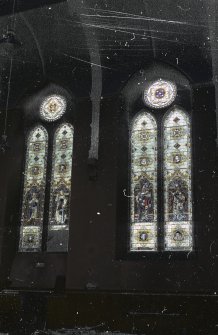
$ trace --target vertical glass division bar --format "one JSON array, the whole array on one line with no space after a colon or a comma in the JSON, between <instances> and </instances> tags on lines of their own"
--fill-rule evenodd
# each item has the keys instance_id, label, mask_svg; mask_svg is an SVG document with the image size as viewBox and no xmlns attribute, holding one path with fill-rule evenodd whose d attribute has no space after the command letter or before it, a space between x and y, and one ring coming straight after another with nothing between
<instances>
[{"instance_id":1,"label":"vertical glass division bar","mask_svg":"<svg viewBox=\"0 0 218 335\"><path fill-rule=\"evenodd\" d=\"M54 136L53 149L52 174L51 181L50 193L49 216L48 234L47 249L48 251L63 252L68 250L68 234L69 228L70 206L71 184L72 157L73 151L73 126L67 123L63 123L56 131Z\"/></svg>"},{"instance_id":2,"label":"vertical glass division bar","mask_svg":"<svg viewBox=\"0 0 218 335\"><path fill-rule=\"evenodd\" d=\"M130 251L135 251L139 252L146 251L157 251L157 125L155 119L150 113L142 112L135 119L132 126L131 133L131 183L130 212Z\"/></svg>"},{"instance_id":3,"label":"vertical glass division bar","mask_svg":"<svg viewBox=\"0 0 218 335\"><path fill-rule=\"evenodd\" d=\"M45 193L46 173L47 157L48 135L46 130L41 125L33 129L30 133L27 140L27 148L26 155L24 179L21 224L20 232L19 251L22 252L36 252L41 250L42 237Z\"/></svg>"},{"instance_id":4,"label":"vertical glass division bar","mask_svg":"<svg viewBox=\"0 0 218 335\"><path fill-rule=\"evenodd\" d=\"M165 250L186 251L192 250L192 207L191 166L191 127L190 120L187 114L177 107L168 113L164 121L164 210Z\"/></svg>"}]
</instances>

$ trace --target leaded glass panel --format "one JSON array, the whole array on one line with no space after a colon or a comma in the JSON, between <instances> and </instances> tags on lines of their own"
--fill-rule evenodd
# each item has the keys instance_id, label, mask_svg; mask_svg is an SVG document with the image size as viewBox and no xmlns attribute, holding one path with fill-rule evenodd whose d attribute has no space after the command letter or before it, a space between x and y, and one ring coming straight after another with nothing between
<instances>
[{"instance_id":1,"label":"leaded glass panel","mask_svg":"<svg viewBox=\"0 0 218 335\"><path fill-rule=\"evenodd\" d=\"M163 108L169 106L175 100L177 93L177 88L175 84L173 82L165 80L159 79L150 84L145 90L144 93L144 100L145 104L149 107L156 108L154 109Z\"/></svg>"},{"instance_id":2,"label":"leaded glass panel","mask_svg":"<svg viewBox=\"0 0 218 335\"><path fill-rule=\"evenodd\" d=\"M180 108L175 108L166 116L164 123L164 198L165 234L165 250L192 250L192 200L191 177L191 129L189 117Z\"/></svg>"},{"instance_id":3,"label":"leaded glass panel","mask_svg":"<svg viewBox=\"0 0 218 335\"><path fill-rule=\"evenodd\" d=\"M130 209L131 213L130 242L130 251L153 251L157 250L157 127L156 122L152 115L146 112L142 112L136 117L133 124L131 132L131 198Z\"/></svg>"},{"instance_id":4,"label":"leaded glass panel","mask_svg":"<svg viewBox=\"0 0 218 335\"><path fill-rule=\"evenodd\" d=\"M67 251L70 208L71 182L72 159L73 147L73 127L69 124L64 123L55 131L53 146L53 161L50 193L49 216L49 223L48 234L47 251Z\"/></svg>"},{"instance_id":5,"label":"leaded glass panel","mask_svg":"<svg viewBox=\"0 0 218 335\"><path fill-rule=\"evenodd\" d=\"M53 95L46 97L42 103L40 109L40 115L41 119L48 122L52 122L57 120L61 118L66 111L66 100L64 97L57 95Z\"/></svg>"},{"instance_id":6,"label":"leaded glass panel","mask_svg":"<svg viewBox=\"0 0 218 335\"><path fill-rule=\"evenodd\" d=\"M33 129L28 136L26 157L24 179L23 196L21 220L20 236L19 251L24 251L28 252L39 251L41 250L41 245L43 224L44 204L44 200L46 177L46 168L47 154L48 136L46 131L41 125Z\"/></svg>"}]
</instances>

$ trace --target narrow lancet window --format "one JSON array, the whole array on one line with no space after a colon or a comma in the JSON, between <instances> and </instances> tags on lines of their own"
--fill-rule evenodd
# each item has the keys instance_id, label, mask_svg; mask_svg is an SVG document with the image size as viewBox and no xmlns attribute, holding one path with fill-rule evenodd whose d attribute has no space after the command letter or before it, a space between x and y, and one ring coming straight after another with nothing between
<instances>
[{"instance_id":1,"label":"narrow lancet window","mask_svg":"<svg viewBox=\"0 0 218 335\"><path fill-rule=\"evenodd\" d=\"M53 152L52 171L50 193L49 216L48 232L47 251L67 251L68 245L68 232L69 228L70 206L71 184L72 157L73 151L73 128L70 124L64 123L55 131L53 146Z\"/></svg>"},{"instance_id":2,"label":"narrow lancet window","mask_svg":"<svg viewBox=\"0 0 218 335\"><path fill-rule=\"evenodd\" d=\"M190 120L187 114L177 107L174 107L173 110L168 113L164 121L164 205L164 210L165 250L182 250L187 251L192 250L192 198L191 175L191 127Z\"/></svg>"},{"instance_id":3,"label":"narrow lancet window","mask_svg":"<svg viewBox=\"0 0 218 335\"><path fill-rule=\"evenodd\" d=\"M20 235L19 252L36 252L41 250L43 225L44 205L46 174L47 148L48 142L48 136L46 131L41 125L33 129L30 133L27 140L27 146L24 179L22 208L21 221Z\"/></svg>"},{"instance_id":4,"label":"narrow lancet window","mask_svg":"<svg viewBox=\"0 0 218 335\"><path fill-rule=\"evenodd\" d=\"M134 120L131 131L131 178L130 214L130 251L157 251L157 125L155 119L150 113L142 112Z\"/></svg>"}]
</instances>

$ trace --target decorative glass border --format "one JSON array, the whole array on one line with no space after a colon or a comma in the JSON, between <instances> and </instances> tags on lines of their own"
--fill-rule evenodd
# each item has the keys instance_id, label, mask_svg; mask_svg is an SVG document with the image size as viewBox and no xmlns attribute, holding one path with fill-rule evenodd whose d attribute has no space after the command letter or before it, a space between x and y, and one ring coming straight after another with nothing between
<instances>
[{"instance_id":1,"label":"decorative glass border","mask_svg":"<svg viewBox=\"0 0 218 335\"><path fill-rule=\"evenodd\" d=\"M154 81L145 89L144 94L144 101L147 106L150 107L157 109L167 107L172 104L176 97L177 93L177 89L176 84L170 81L162 79L157 79L159 80Z\"/></svg>"},{"instance_id":2,"label":"decorative glass border","mask_svg":"<svg viewBox=\"0 0 218 335\"><path fill-rule=\"evenodd\" d=\"M40 118L45 121L49 122L53 122L59 119L63 116L66 111L66 104L67 106L66 100L63 96L57 95L49 95L51 96L47 96L43 101L40 107Z\"/></svg>"}]
</instances>

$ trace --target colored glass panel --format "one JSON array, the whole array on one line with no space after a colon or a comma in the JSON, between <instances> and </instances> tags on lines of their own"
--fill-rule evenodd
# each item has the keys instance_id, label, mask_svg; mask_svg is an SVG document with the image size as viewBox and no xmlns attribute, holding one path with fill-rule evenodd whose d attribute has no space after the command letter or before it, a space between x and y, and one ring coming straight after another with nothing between
<instances>
[{"instance_id":1,"label":"colored glass panel","mask_svg":"<svg viewBox=\"0 0 218 335\"><path fill-rule=\"evenodd\" d=\"M157 250L157 127L156 122L152 115L146 112L142 112L134 120L131 132L131 186L130 209L131 213L130 240L130 251L153 251Z\"/></svg>"},{"instance_id":2,"label":"colored glass panel","mask_svg":"<svg viewBox=\"0 0 218 335\"><path fill-rule=\"evenodd\" d=\"M50 194L49 217L48 239L47 246L47 251L67 251L68 239L70 208L71 182L72 159L73 147L73 127L69 124L64 123L56 130L54 138L53 149L53 161Z\"/></svg>"},{"instance_id":3,"label":"colored glass panel","mask_svg":"<svg viewBox=\"0 0 218 335\"><path fill-rule=\"evenodd\" d=\"M49 122L53 122L61 118L66 111L66 101L64 97L57 95L52 95L47 97L46 97L42 103L40 109L40 116L42 120Z\"/></svg>"},{"instance_id":4,"label":"colored glass panel","mask_svg":"<svg viewBox=\"0 0 218 335\"><path fill-rule=\"evenodd\" d=\"M164 123L164 204L165 244L165 250L192 250L192 199L191 176L191 127L189 118L185 112L178 108L174 108L166 117Z\"/></svg>"},{"instance_id":5,"label":"colored glass panel","mask_svg":"<svg viewBox=\"0 0 218 335\"><path fill-rule=\"evenodd\" d=\"M163 108L169 106L175 100L177 92L177 88L175 84L172 82L165 80L160 79L152 83L145 89L144 94L144 100L145 104L149 107L156 108L154 109Z\"/></svg>"},{"instance_id":6,"label":"colored glass panel","mask_svg":"<svg viewBox=\"0 0 218 335\"><path fill-rule=\"evenodd\" d=\"M44 200L46 177L46 168L47 154L48 136L46 130L41 126L33 128L28 137L27 145L24 180L22 209L21 220L20 236L19 251L24 252L32 252L41 250L41 245L43 224L44 204Z\"/></svg>"}]
</instances>

